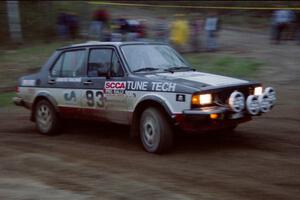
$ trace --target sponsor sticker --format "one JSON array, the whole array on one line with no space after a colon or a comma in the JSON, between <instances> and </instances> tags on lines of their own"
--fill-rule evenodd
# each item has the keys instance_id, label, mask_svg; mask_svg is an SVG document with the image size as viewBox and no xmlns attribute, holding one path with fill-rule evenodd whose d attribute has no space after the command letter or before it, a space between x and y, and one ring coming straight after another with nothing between
<instances>
[{"instance_id":1,"label":"sponsor sticker","mask_svg":"<svg viewBox=\"0 0 300 200\"><path fill-rule=\"evenodd\" d=\"M245 115L241 112L237 112L239 113L233 113L230 117L230 119L238 119L243 117Z\"/></svg>"},{"instance_id":2,"label":"sponsor sticker","mask_svg":"<svg viewBox=\"0 0 300 200\"><path fill-rule=\"evenodd\" d=\"M131 90L148 91L157 91L170 92L174 92L176 88L176 83L168 82L150 82L150 83L146 81L127 81L127 90Z\"/></svg>"},{"instance_id":3,"label":"sponsor sticker","mask_svg":"<svg viewBox=\"0 0 300 200\"><path fill-rule=\"evenodd\" d=\"M56 78L56 82L81 82L81 78Z\"/></svg>"},{"instance_id":4,"label":"sponsor sticker","mask_svg":"<svg viewBox=\"0 0 300 200\"><path fill-rule=\"evenodd\" d=\"M36 80L22 80L21 85L24 86L35 86L36 84Z\"/></svg>"},{"instance_id":5,"label":"sponsor sticker","mask_svg":"<svg viewBox=\"0 0 300 200\"><path fill-rule=\"evenodd\" d=\"M75 91L68 91L64 92L64 99L66 103L76 103L77 101L76 95Z\"/></svg>"},{"instance_id":6,"label":"sponsor sticker","mask_svg":"<svg viewBox=\"0 0 300 200\"><path fill-rule=\"evenodd\" d=\"M181 94L176 94L176 101L181 102L185 102L185 95Z\"/></svg>"},{"instance_id":7,"label":"sponsor sticker","mask_svg":"<svg viewBox=\"0 0 300 200\"><path fill-rule=\"evenodd\" d=\"M130 90L139 90L146 91L148 89L148 85L149 83L145 81L127 81L127 89Z\"/></svg>"},{"instance_id":8,"label":"sponsor sticker","mask_svg":"<svg viewBox=\"0 0 300 200\"><path fill-rule=\"evenodd\" d=\"M126 89L126 82L124 81L106 81L105 84L104 88L104 92L107 94L124 94L124 93Z\"/></svg>"},{"instance_id":9,"label":"sponsor sticker","mask_svg":"<svg viewBox=\"0 0 300 200\"><path fill-rule=\"evenodd\" d=\"M176 88L176 83L164 82L152 82L152 90L155 91L171 92L174 92Z\"/></svg>"}]
</instances>

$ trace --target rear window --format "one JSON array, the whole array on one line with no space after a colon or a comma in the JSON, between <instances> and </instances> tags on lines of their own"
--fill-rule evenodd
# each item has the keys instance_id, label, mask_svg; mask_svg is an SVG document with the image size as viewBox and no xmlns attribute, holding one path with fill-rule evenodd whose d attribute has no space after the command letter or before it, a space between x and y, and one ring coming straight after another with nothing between
<instances>
[{"instance_id":1,"label":"rear window","mask_svg":"<svg viewBox=\"0 0 300 200\"><path fill-rule=\"evenodd\" d=\"M84 71L85 57L85 50L76 50L72 51L68 51L61 54L59 58L51 69L50 74L55 77L75 77L82 76Z\"/></svg>"}]
</instances>

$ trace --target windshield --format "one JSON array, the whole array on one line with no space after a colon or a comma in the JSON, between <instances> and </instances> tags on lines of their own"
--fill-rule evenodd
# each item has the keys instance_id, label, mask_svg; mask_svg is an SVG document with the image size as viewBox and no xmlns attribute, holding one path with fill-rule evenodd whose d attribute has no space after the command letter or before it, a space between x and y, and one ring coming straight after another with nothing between
<instances>
[{"instance_id":1,"label":"windshield","mask_svg":"<svg viewBox=\"0 0 300 200\"><path fill-rule=\"evenodd\" d=\"M189 69L190 67L178 53L173 49L167 45L162 45L156 44L152 45L146 44L148 45L140 44L135 44L131 45L125 45L121 46L122 51L129 67L132 72L149 71L163 70L174 69L174 68L179 69Z\"/></svg>"}]
</instances>

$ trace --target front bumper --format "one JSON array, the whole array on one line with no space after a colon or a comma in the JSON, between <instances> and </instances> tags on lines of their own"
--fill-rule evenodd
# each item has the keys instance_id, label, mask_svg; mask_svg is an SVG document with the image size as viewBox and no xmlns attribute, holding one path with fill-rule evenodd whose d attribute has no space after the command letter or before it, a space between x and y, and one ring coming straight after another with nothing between
<instances>
[{"instance_id":1,"label":"front bumper","mask_svg":"<svg viewBox=\"0 0 300 200\"><path fill-rule=\"evenodd\" d=\"M181 115L176 116L176 125L180 127L183 131L190 132L194 132L205 131L225 129L231 127L235 126L240 123L246 122L252 119L251 115L245 112L241 112L237 113L230 111L228 108L215 106L216 107L212 107L199 109L184 110ZM214 118L211 117L212 113L214 116Z\"/></svg>"}]
</instances>

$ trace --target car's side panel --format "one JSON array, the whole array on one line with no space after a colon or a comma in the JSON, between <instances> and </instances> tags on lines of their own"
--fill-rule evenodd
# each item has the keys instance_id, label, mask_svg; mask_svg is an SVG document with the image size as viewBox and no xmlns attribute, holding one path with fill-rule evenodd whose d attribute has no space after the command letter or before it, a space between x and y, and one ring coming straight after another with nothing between
<instances>
[{"instance_id":1,"label":"car's side panel","mask_svg":"<svg viewBox=\"0 0 300 200\"><path fill-rule=\"evenodd\" d=\"M33 105L34 102L37 98L42 96L49 100L52 105L60 112L64 115L76 115L80 114L81 102L82 100L81 95L82 91L81 89L77 89L71 88L72 89L64 88L53 88L31 87L19 87L19 96L23 98L24 101L30 105Z\"/></svg>"}]
</instances>

